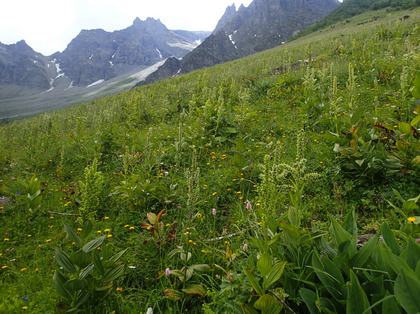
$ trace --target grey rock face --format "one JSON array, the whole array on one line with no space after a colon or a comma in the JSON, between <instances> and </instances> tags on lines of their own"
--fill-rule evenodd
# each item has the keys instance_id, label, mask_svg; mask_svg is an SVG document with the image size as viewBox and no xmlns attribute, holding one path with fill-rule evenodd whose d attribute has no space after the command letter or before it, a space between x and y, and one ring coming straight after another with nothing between
<instances>
[{"instance_id":1,"label":"grey rock face","mask_svg":"<svg viewBox=\"0 0 420 314\"><path fill-rule=\"evenodd\" d=\"M280 45L292 36L311 25L336 8L340 3L336 0L254 0L247 8L242 6L236 11L234 5L227 8L225 13L219 22L214 32L200 45L182 59L180 69L168 76L183 73L229 61ZM168 70L161 69L161 73L169 74ZM159 79L166 78L158 75ZM151 82L151 78L146 81Z\"/></svg>"},{"instance_id":2,"label":"grey rock face","mask_svg":"<svg viewBox=\"0 0 420 314\"><path fill-rule=\"evenodd\" d=\"M0 84L17 85L25 87L29 89L47 89L50 85L50 81L49 76L45 68L46 68L47 58L36 52L26 44L26 42L22 40L12 45L5 45L0 43Z\"/></svg>"}]
</instances>

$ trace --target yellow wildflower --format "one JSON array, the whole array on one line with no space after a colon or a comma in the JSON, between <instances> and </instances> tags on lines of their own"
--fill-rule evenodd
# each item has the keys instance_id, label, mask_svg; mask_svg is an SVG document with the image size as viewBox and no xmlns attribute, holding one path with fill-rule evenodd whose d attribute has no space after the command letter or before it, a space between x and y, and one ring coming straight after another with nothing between
<instances>
[{"instance_id":1,"label":"yellow wildflower","mask_svg":"<svg viewBox=\"0 0 420 314\"><path fill-rule=\"evenodd\" d=\"M408 221L414 223L416 219L415 217L410 217L409 216Z\"/></svg>"}]
</instances>

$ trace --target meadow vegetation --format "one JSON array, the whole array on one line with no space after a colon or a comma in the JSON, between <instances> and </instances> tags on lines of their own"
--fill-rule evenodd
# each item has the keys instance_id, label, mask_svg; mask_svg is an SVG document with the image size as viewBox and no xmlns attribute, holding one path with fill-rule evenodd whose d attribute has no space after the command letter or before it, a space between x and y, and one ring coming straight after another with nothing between
<instances>
[{"instance_id":1,"label":"meadow vegetation","mask_svg":"<svg viewBox=\"0 0 420 314\"><path fill-rule=\"evenodd\" d=\"M0 204L0 312L15 313L25 310L32 313L77 311L105 313L145 313L149 307L157 313L376 313L415 313L420 311L420 203L420 45L419 9L382 14L382 18L373 21L366 15L366 23L298 39L286 45L245 58L76 106L0 125L0 193L4 196Z\"/></svg>"}]
</instances>

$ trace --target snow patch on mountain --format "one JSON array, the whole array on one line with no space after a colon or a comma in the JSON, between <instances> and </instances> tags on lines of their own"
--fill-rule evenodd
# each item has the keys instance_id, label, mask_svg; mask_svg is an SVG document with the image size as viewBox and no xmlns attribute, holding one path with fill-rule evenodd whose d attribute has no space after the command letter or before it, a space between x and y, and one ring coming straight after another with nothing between
<instances>
[{"instance_id":1,"label":"snow patch on mountain","mask_svg":"<svg viewBox=\"0 0 420 314\"><path fill-rule=\"evenodd\" d=\"M101 79L85 87L88 88L89 88L96 85L103 83L105 80L103 79Z\"/></svg>"},{"instance_id":2,"label":"snow patch on mountain","mask_svg":"<svg viewBox=\"0 0 420 314\"><path fill-rule=\"evenodd\" d=\"M155 48L159 55L159 58L162 59L163 58L161 53L158 48Z\"/></svg>"},{"instance_id":3,"label":"snow patch on mountain","mask_svg":"<svg viewBox=\"0 0 420 314\"><path fill-rule=\"evenodd\" d=\"M190 51L191 51L197 47L196 45L191 43L185 42L177 42L173 43L166 43L171 47L176 47Z\"/></svg>"}]
</instances>

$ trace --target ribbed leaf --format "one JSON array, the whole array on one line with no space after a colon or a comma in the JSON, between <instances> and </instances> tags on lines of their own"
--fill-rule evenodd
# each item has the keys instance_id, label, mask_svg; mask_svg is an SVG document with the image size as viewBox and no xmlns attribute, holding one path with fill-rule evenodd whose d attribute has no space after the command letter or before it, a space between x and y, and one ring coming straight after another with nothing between
<instances>
[{"instance_id":1,"label":"ribbed leaf","mask_svg":"<svg viewBox=\"0 0 420 314\"><path fill-rule=\"evenodd\" d=\"M94 269L94 265L95 264L91 263L83 269L80 273L79 275L79 279L83 280L84 279L89 275L91 274Z\"/></svg>"},{"instance_id":2,"label":"ribbed leaf","mask_svg":"<svg viewBox=\"0 0 420 314\"><path fill-rule=\"evenodd\" d=\"M358 314L363 313L368 314L372 312L369 308L370 304L367 297L358 280L356 275L350 269L350 282L348 282L349 287L348 291L346 313L349 314Z\"/></svg>"},{"instance_id":3,"label":"ribbed leaf","mask_svg":"<svg viewBox=\"0 0 420 314\"><path fill-rule=\"evenodd\" d=\"M262 311L262 313L266 313L275 314L279 313L282 309L282 307L274 297L270 295L266 294L265 294L259 298L254 304L254 307Z\"/></svg>"},{"instance_id":4,"label":"ribbed leaf","mask_svg":"<svg viewBox=\"0 0 420 314\"><path fill-rule=\"evenodd\" d=\"M181 292L173 289L167 288L165 290L164 288L164 293L167 298L171 300L175 301L179 300L184 297L184 294Z\"/></svg>"},{"instance_id":5,"label":"ribbed leaf","mask_svg":"<svg viewBox=\"0 0 420 314\"><path fill-rule=\"evenodd\" d=\"M349 233L354 236L357 236L357 226L355 216L355 211L353 210L351 210L346 216L342 224L342 227ZM360 108L363 110L365 109Z\"/></svg>"},{"instance_id":6,"label":"ribbed leaf","mask_svg":"<svg viewBox=\"0 0 420 314\"><path fill-rule=\"evenodd\" d=\"M344 289L345 284L344 279L340 271L334 263L326 255L321 262L319 254L315 248L312 257L312 265L316 274L324 286L331 295L337 300L341 300L345 299L345 293Z\"/></svg>"},{"instance_id":7,"label":"ribbed leaf","mask_svg":"<svg viewBox=\"0 0 420 314\"><path fill-rule=\"evenodd\" d=\"M150 212L148 214L147 212L147 217L150 223L153 225L155 224L157 216L154 213Z\"/></svg>"},{"instance_id":8,"label":"ribbed leaf","mask_svg":"<svg viewBox=\"0 0 420 314\"><path fill-rule=\"evenodd\" d=\"M97 251L92 251L92 256L93 262L95 269L100 273L98 274L104 275L105 271L105 270L100 257Z\"/></svg>"},{"instance_id":9,"label":"ribbed leaf","mask_svg":"<svg viewBox=\"0 0 420 314\"><path fill-rule=\"evenodd\" d=\"M88 265L91 261L91 259L88 253L84 252L83 250L79 250L79 251L73 253L70 257L71 261L80 268L82 268Z\"/></svg>"},{"instance_id":10,"label":"ribbed leaf","mask_svg":"<svg viewBox=\"0 0 420 314\"><path fill-rule=\"evenodd\" d=\"M117 279L119 277L123 275L124 271L124 265L119 265L106 272L104 276L104 281L107 282L113 281Z\"/></svg>"},{"instance_id":11,"label":"ribbed leaf","mask_svg":"<svg viewBox=\"0 0 420 314\"><path fill-rule=\"evenodd\" d=\"M190 266L193 270L200 272L208 271L212 271L213 270L209 265L205 264L198 264Z\"/></svg>"},{"instance_id":12,"label":"ribbed leaf","mask_svg":"<svg viewBox=\"0 0 420 314\"><path fill-rule=\"evenodd\" d=\"M93 228L93 225L91 221L87 220L88 221L85 221L82 228L82 232L80 234L80 238L83 239L84 239L89 235Z\"/></svg>"},{"instance_id":13,"label":"ribbed leaf","mask_svg":"<svg viewBox=\"0 0 420 314\"><path fill-rule=\"evenodd\" d=\"M419 295L420 287L420 281L413 273L409 273L402 269L395 282L394 288L394 292L398 300L401 305L409 314L414 313L420 313L420 299Z\"/></svg>"},{"instance_id":14,"label":"ribbed leaf","mask_svg":"<svg viewBox=\"0 0 420 314\"><path fill-rule=\"evenodd\" d=\"M356 241L356 237L353 236L347 231L334 219L332 219L330 229L331 237L337 248L341 248L339 247L344 243L348 241L350 241L351 246L350 244L347 248L347 253L349 254L349 258L352 258L356 252L357 247L355 246L357 245Z\"/></svg>"},{"instance_id":15,"label":"ribbed leaf","mask_svg":"<svg viewBox=\"0 0 420 314\"><path fill-rule=\"evenodd\" d=\"M89 291L83 290L85 291L81 291L78 293L76 298L72 304L72 309L77 309L84 303L89 299L90 295Z\"/></svg>"},{"instance_id":16,"label":"ribbed leaf","mask_svg":"<svg viewBox=\"0 0 420 314\"><path fill-rule=\"evenodd\" d=\"M316 293L313 291L309 289L305 288L301 288L299 291L299 293L308 309L310 313L311 314L318 314L318 310L316 305L317 299Z\"/></svg>"},{"instance_id":17,"label":"ribbed leaf","mask_svg":"<svg viewBox=\"0 0 420 314\"><path fill-rule=\"evenodd\" d=\"M282 262L280 262L275 264L264 279L263 284L263 288L265 291L273 284L280 279L283 273L286 263L286 261Z\"/></svg>"},{"instance_id":18,"label":"ribbed leaf","mask_svg":"<svg viewBox=\"0 0 420 314\"><path fill-rule=\"evenodd\" d=\"M69 238L76 243L78 247L80 247L82 242L81 241L81 240L74 230L65 222L63 221L64 228Z\"/></svg>"},{"instance_id":19,"label":"ribbed leaf","mask_svg":"<svg viewBox=\"0 0 420 314\"><path fill-rule=\"evenodd\" d=\"M379 233L378 233L367 242L366 242L364 246L363 245L354 257L353 257L351 261L351 265L354 267L364 267L365 265L368 261L378 242L379 238Z\"/></svg>"},{"instance_id":20,"label":"ribbed leaf","mask_svg":"<svg viewBox=\"0 0 420 314\"><path fill-rule=\"evenodd\" d=\"M204 288L200 285L191 285L186 288L182 289L183 292L187 294L195 294L199 295L204 298L205 296L205 292Z\"/></svg>"},{"instance_id":21,"label":"ribbed leaf","mask_svg":"<svg viewBox=\"0 0 420 314\"><path fill-rule=\"evenodd\" d=\"M272 266L272 262L271 257L267 252L264 252L260 258L259 258L257 263L257 267L261 274L265 277L268 273L270 270Z\"/></svg>"},{"instance_id":22,"label":"ribbed leaf","mask_svg":"<svg viewBox=\"0 0 420 314\"><path fill-rule=\"evenodd\" d=\"M54 285L58 293L67 299L69 299L71 300L73 296L72 293L72 292L69 288L65 287L65 283L68 281L68 278L59 271L55 271L54 273L53 280Z\"/></svg>"},{"instance_id":23,"label":"ribbed leaf","mask_svg":"<svg viewBox=\"0 0 420 314\"><path fill-rule=\"evenodd\" d=\"M410 267L413 270L415 270L417 265L418 261L420 261L420 247L411 236L408 240L408 244L407 245L401 253L400 256Z\"/></svg>"},{"instance_id":24,"label":"ribbed leaf","mask_svg":"<svg viewBox=\"0 0 420 314\"><path fill-rule=\"evenodd\" d=\"M382 305L382 314L400 314L401 312L401 307L398 303L395 296L393 294L392 297L388 291L386 291L384 299Z\"/></svg>"},{"instance_id":25,"label":"ribbed leaf","mask_svg":"<svg viewBox=\"0 0 420 314\"><path fill-rule=\"evenodd\" d=\"M64 270L69 273L74 273L78 271L71 261L68 255L63 251L57 248L55 250L55 257L59 266L63 268L63 270Z\"/></svg>"},{"instance_id":26,"label":"ribbed leaf","mask_svg":"<svg viewBox=\"0 0 420 314\"><path fill-rule=\"evenodd\" d=\"M82 250L87 253L88 253L102 245L103 241L106 239L106 235L99 237L89 242L83 246Z\"/></svg>"},{"instance_id":27,"label":"ribbed leaf","mask_svg":"<svg viewBox=\"0 0 420 314\"><path fill-rule=\"evenodd\" d=\"M264 292L260 285L256 279L253 274L252 274L244 267L243 266L243 270L245 274L248 278L251 284L251 285L255 291L256 291L258 295L262 296L264 293Z\"/></svg>"},{"instance_id":28,"label":"ribbed leaf","mask_svg":"<svg viewBox=\"0 0 420 314\"><path fill-rule=\"evenodd\" d=\"M109 259L110 260L115 262L119 260L122 256L128 249L127 247L126 249L116 254Z\"/></svg>"}]
</instances>

